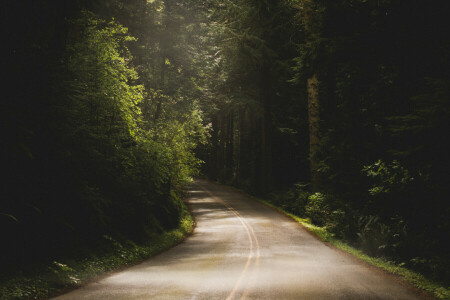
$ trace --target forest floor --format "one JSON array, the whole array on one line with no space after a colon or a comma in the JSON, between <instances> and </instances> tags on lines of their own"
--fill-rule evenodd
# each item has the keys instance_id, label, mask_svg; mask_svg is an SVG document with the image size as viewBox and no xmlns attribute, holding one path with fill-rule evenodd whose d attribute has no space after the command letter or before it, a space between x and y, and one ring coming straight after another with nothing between
<instances>
[{"instance_id":1,"label":"forest floor","mask_svg":"<svg viewBox=\"0 0 450 300\"><path fill-rule=\"evenodd\" d=\"M108 240L103 242L101 248L94 248L78 249L84 253L90 253L76 258L61 258L56 261L30 266L26 268L19 268L14 274L0 274L0 300L46 299L53 295L58 295L76 288L82 287L101 278L109 276L113 273L149 258L181 242L185 237L191 233L194 227L194 222L185 205L183 209L183 214L178 227L174 229L155 236L146 242L137 244L123 238L119 241L105 236Z\"/></svg>"},{"instance_id":2,"label":"forest floor","mask_svg":"<svg viewBox=\"0 0 450 300\"><path fill-rule=\"evenodd\" d=\"M142 263L89 284L55 299L61 300L74 299L257 299L428 299L433 298L409 284L400 278L374 267L323 242L302 227L292 219L268 206L256 201L247 195L232 188L212 183L208 181L200 180L190 189L189 203L198 225L192 235L179 245Z\"/></svg>"}]
</instances>

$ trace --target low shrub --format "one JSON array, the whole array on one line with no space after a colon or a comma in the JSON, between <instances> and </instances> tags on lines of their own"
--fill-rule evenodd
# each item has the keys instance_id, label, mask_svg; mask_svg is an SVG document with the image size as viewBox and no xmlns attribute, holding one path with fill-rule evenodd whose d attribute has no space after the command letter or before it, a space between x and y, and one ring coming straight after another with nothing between
<instances>
[{"instance_id":1,"label":"low shrub","mask_svg":"<svg viewBox=\"0 0 450 300\"><path fill-rule=\"evenodd\" d=\"M305 207L305 215L315 224L321 226L325 225L330 219L330 208L327 202L326 196L321 193L317 192L309 196L307 205Z\"/></svg>"},{"instance_id":2,"label":"low shrub","mask_svg":"<svg viewBox=\"0 0 450 300\"><path fill-rule=\"evenodd\" d=\"M358 243L362 250L366 252L367 254L375 256L391 256L397 253L401 252L401 248L406 239L407 231L406 233L407 228L403 219L397 216L391 219L390 222L381 222L378 216L369 215L367 216L361 216L358 221Z\"/></svg>"},{"instance_id":3,"label":"low shrub","mask_svg":"<svg viewBox=\"0 0 450 300\"><path fill-rule=\"evenodd\" d=\"M282 192L278 193L274 193L270 195L270 201L274 204L295 215L302 216L305 214L305 208L308 202L309 197L311 194L308 189L309 185L305 184L298 183L293 185L289 190Z\"/></svg>"}]
</instances>

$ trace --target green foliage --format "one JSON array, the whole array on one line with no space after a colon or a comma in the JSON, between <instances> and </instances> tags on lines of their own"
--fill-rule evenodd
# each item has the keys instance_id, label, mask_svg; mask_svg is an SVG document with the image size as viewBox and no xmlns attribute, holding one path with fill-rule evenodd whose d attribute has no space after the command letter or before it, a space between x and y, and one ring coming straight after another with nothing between
<instances>
[{"instance_id":1,"label":"green foliage","mask_svg":"<svg viewBox=\"0 0 450 300\"><path fill-rule=\"evenodd\" d=\"M219 3L212 1L214 9L210 17L211 37L208 49L205 90L212 92L211 101L213 105L208 111L212 126L211 145L201 153L206 163L205 173L212 178L231 183L254 193L263 194L278 190L285 190L294 183L305 179L305 167L306 161L303 157L305 149L297 146L307 144L304 131L305 121L304 102L298 101L304 98L302 87L293 85L287 81L293 76L293 59L296 55L297 30L294 26L294 16L297 10L287 1L263 1L242 0L233 2Z\"/></svg>"},{"instance_id":2,"label":"green foliage","mask_svg":"<svg viewBox=\"0 0 450 300\"><path fill-rule=\"evenodd\" d=\"M125 220L137 215L141 217L136 219L138 223L129 223L128 234L143 226L157 229L159 225L151 218L144 218L145 211L152 216L152 205L167 206L168 211L175 209L169 200L166 205L159 197L168 192L160 182L166 182L171 178L164 171L166 162L150 156L152 152L165 151L149 141L140 127L142 123L140 105L144 96L144 86L133 84L139 77L130 64L131 57L125 44L133 40L127 33L127 29L113 21L107 22L99 19L92 13L84 12L82 17L74 22L72 43L67 48L67 62L71 76L68 86L69 100L66 106L67 121L70 125L70 132L65 132L68 143L68 148L72 150L68 158L74 163L81 161L89 162L88 166L75 169L79 175L85 173L98 175L86 177L83 189L84 202L94 211L93 218L98 218L97 222L108 228L117 219ZM171 213L170 219L177 219L177 214ZM140 225L141 219L150 221ZM125 202L126 195L132 198ZM163 223L168 221L158 220Z\"/></svg>"},{"instance_id":3,"label":"green foliage","mask_svg":"<svg viewBox=\"0 0 450 300\"><path fill-rule=\"evenodd\" d=\"M311 223L310 220L299 217L299 216L286 211L276 204L259 199L258 200L269 206L274 208L290 217L325 242L329 243L335 247L352 255L371 265L373 265L390 273L401 276L407 281L419 288L429 292L439 299L448 299L450 295L450 291L448 287L437 280L433 281L426 277L422 273L418 273L407 267L406 267L404 262L398 263L383 258L371 256L360 249L352 246L344 240L337 238L335 234L329 231L327 227L320 227ZM374 216L368 216L368 217L360 219L360 223L373 228L374 224L378 223ZM414 262L419 263L421 260L424 265L432 262L415 257Z\"/></svg>"},{"instance_id":4,"label":"green foliage","mask_svg":"<svg viewBox=\"0 0 450 300\"><path fill-rule=\"evenodd\" d=\"M49 268L49 269L53 276L51 276L50 283L53 286L57 288L61 288L66 286L75 285L79 283L80 283L80 279L75 276L77 275L74 275L74 270L65 264L57 262L58 261L53 261L53 263Z\"/></svg>"},{"instance_id":5,"label":"green foliage","mask_svg":"<svg viewBox=\"0 0 450 300\"><path fill-rule=\"evenodd\" d=\"M449 82L446 70L449 66L449 44L438 32L446 21L441 9L449 6L442 1L430 6L422 2L402 3L398 1L324 1L306 0L298 2L297 27L302 36L298 46L294 82L303 83L314 73L319 78L320 124L320 138L321 148L317 156L320 161L320 192L331 196L329 213L324 211L322 223L335 233L346 238L374 255L384 255L407 263L415 257L439 257L442 266L447 264L440 236L448 235L449 227L448 217L449 207L444 199L449 199L448 146L441 141L448 134ZM440 276L432 267L425 272L438 278L447 278L445 267L441 267Z\"/></svg>"},{"instance_id":6,"label":"green foliage","mask_svg":"<svg viewBox=\"0 0 450 300\"><path fill-rule=\"evenodd\" d=\"M310 218L313 223L321 226L325 224L329 218L330 214L330 209L328 204L327 197L323 194L317 192L308 197L308 202L305 208L305 215Z\"/></svg>"},{"instance_id":7,"label":"green foliage","mask_svg":"<svg viewBox=\"0 0 450 300\"><path fill-rule=\"evenodd\" d=\"M392 192L390 191L394 190L404 189L415 180L410 174L408 170L402 166L401 166L399 162L395 160L388 164L380 160L379 160L371 165L365 166L362 170L365 174L376 182L374 186L370 190L369 188L369 193L374 196L379 194Z\"/></svg>"},{"instance_id":8,"label":"green foliage","mask_svg":"<svg viewBox=\"0 0 450 300\"><path fill-rule=\"evenodd\" d=\"M140 113L138 105L142 100L143 96L142 86L132 84L137 78L137 74L128 61L132 59L124 43L134 40L127 33L127 29L113 21L107 22L97 18L94 14L85 11L82 17L76 21L69 36L73 42L67 46L67 64L71 78L68 83L70 94L71 106L67 111L73 115L75 125L80 126L73 129L75 133L90 133L93 139L108 135L115 138L119 136L127 136L135 137Z\"/></svg>"},{"instance_id":9,"label":"green foliage","mask_svg":"<svg viewBox=\"0 0 450 300\"><path fill-rule=\"evenodd\" d=\"M353 231L354 221L354 217L347 208L343 209L339 208L332 211L326 224L327 230L334 234L336 237L347 240L352 240L352 236L354 235Z\"/></svg>"},{"instance_id":10,"label":"green foliage","mask_svg":"<svg viewBox=\"0 0 450 300\"><path fill-rule=\"evenodd\" d=\"M358 237L358 244L362 250L372 256L383 256L388 257L397 252L398 252L398 248L401 248L407 234L407 228L405 222L400 217L392 218L391 222L388 225L381 222L379 216L368 215L370 216L364 216L359 218L358 223L359 232L357 233Z\"/></svg>"},{"instance_id":11,"label":"green foliage","mask_svg":"<svg viewBox=\"0 0 450 300\"><path fill-rule=\"evenodd\" d=\"M276 205L289 212L293 214L301 216L305 214L305 207L311 194L308 190L308 186L304 184L298 183L293 185L289 190L283 193L274 193L270 195L270 201Z\"/></svg>"},{"instance_id":12,"label":"green foliage","mask_svg":"<svg viewBox=\"0 0 450 300\"><path fill-rule=\"evenodd\" d=\"M105 235L117 239L120 235L137 242L176 226L182 214L180 191L197 173L202 162L194 156L197 145L207 142L208 131L203 122L204 114L199 103L202 95L195 84L197 70L193 66L191 50L179 49L196 34L183 31L194 19L186 20L182 17L195 12L176 7L162 1L108 1L98 0L88 4L61 5L52 0L57 18L39 19L27 19L26 24L31 29L45 27L44 36L57 36L63 43L53 45L52 38L34 41L37 49L52 49L54 57L44 55L45 51L21 51L30 73L42 75L25 82L31 93L15 95L23 107L7 106L13 110L20 111L28 121L24 126L9 122L17 130L29 133L29 137L18 143L11 139L3 157L11 176L5 184L6 195L0 204L0 229L9 246L2 249L1 261L9 268L46 261L61 261L59 257L77 256L74 249L94 244ZM52 265L54 275L70 280L71 272L59 265ZM15 48L25 45L27 41L16 41ZM64 10L66 6L75 10L69 14ZM36 80L42 84L32 84Z\"/></svg>"},{"instance_id":13,"label":"green foliage","mask_svg":"<svg viewBox=\"0 0 450 300\"><path fill-rule=\"evenodd\" d=\"M67 57L71 79L68 83L70 96L69 106L65 106L71 124L70 140L76 142L69 147L75 150L70 157L73 161L88 160L91 168L96 166L97 171L87 170L98 175L89 179L86 183L86 201L96 213L96 217L108 215L107 226L120 220L128 223L127 234L138 235L141 230L160 230L174 224L179 217L180 211L178 198L174 196L173 187L179 188L193 176L201 162L193 156L197 144L204 142L206 135L202 122L202 113L194 102L179 109L179 100L150 89L146 92L143 84L136 84L139 80L138 74L132 66L133 57L127 47L130 42L137 43L136 39L129 36L126 28L114 21L107 22L99 19L92 13L84 12L81 18L75 21L72 33L74 42L68 46ZM149 115L141 112L146 107L144 101L148 97L166 102L159 112L156 120L149 119ZM81 144L84 148L77 148L77 144ZM97 192L103 190L104 196ZM103 224L107 218L102 217Z\"/></svg>"},{"instance_id":14,"label":"green foliage","mask_svg":"<svg viewBox=\"0 0 450 300\"><path fill-rule=\"evenodd\" d=\"M450 103L448 100L450 96L450 80L447 78L439 78L427 77L423 79L424 86L420 92L409 99L409 105L415 108L400 115L392 116L388 118L388 131L397 141L391 151L396 157L405 162L412 168L422 176L430 190L440 189L448 187L448 180L447 176L441 176L447 172L447 167L450 162L447 154L450 149L447 143L442 143L441 138L450 135ZM439 147L435 147L438 143Z\"/></svg>"},{"instance_id":15,"label":"green foliage","mask_svg":"<svg viewBox=\"0 0 450 300\"><path fill-rule=\"evenodd\" d=\"M294 215L303 217L316 225L322 226L333 235L342 238L351 238L353 234L352 230L356 221L345 205L334 203L331 196L318 193L311 194L309 190L309 185L297 183L285 192L279 193L274 193L269 196L270 202L287 212ZM333 206L338 208L333 210Z\"/></svg>"},{"instance_id":16,"label":"green foliage","mask_svg":"<svg viewBox=\"0 0 450 300\"><path fill-rule=\"evenodd\" d=\"M12 267L29 257L29 261L62 261L54 257L81 244L91 244L100 237L125 235L137 240L175 226L182 213L178 190L202 169L210 177L242 187L252 192L271 196L278 205L327 228L316 229L328 239L333 235L343 237L377 255L386 255L447 281L449 277L443 236L449 233L449 146L444 142L449 133L449 110L450 82L448 78L450 45L442 36L442 28L448 28L447 1L440 0L430 4L423 1L365 0L208 1L125 0L62 1L50 0L39 6L11 1L4 3L5 24L24 23L5 32L6 94L13 96L0 103L2 147L1 163L3 175L0 209L0 232L10 246L3 247L0 259ZM310 181L308 109L306 81L313 73L319 81L320 150L314 155L319 161L320 193L311 195L310 188L293 183ZM67 278L69 272L52 266Z\"/></svg>"},{"instance_id":17,"label":"green foliage","mask_svg":"<svg viewBox=\"0 0 450 300\"><path fill-rule=\"evenodd\" d=\"M96 248L82 248L77 251L89 253L88 255L70 259L66 258L62 262L54 261L47 264L41 264L33 268L28 267L14 273L7 278L1 278L0 283L0 299L4 300L35 299L40 299L47 298L67 289L79 286L109 271L112 271L118 268L134 264L160 252L182 241L184 237L192 231L194 226L194 221L185 206L182 207L182 216L175 229L153 236L153 238L142 243L134 243L133 241L123 238L118 240L106 235L102 238Z\"/></svg>"}]
</instances>

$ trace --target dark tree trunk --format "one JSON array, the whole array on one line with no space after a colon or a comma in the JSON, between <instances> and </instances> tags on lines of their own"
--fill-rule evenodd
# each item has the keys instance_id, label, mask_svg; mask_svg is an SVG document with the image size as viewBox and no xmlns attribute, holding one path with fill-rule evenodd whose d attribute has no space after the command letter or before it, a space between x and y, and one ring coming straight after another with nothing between
<instances>
[{"instance_id":1,"label":"dark tree trunk","mask_svg":"<svg viewBox=\"0 0 450 300\"><path fill-rule=\"evenodd\" d=\"M260 124L260 132L261 136L260 145L260 165L261 165L259 177L259 191L263 193L267 192L271 182L271 174L272 170L271 166L272 162L271 151L270 116L270 82L269 71L268 67L264 65L261 70L260 87L260 97L262 109Z\"/></svg>"},{"instance_id":2,"label":"dark tree trunk","mask_svg":"<svg viewBox=\"0 0 450 300\"><path fill-rule=\"evenodd\" d=\"M319 82L315 73L307 82L308 96L308 108L309 130L309 149L310 169L311 183L313 191L317 191L320 184L320 180L318 171L319 165L318 157L318 153L320 149L320 131L319 96L318 85L319 87Z\"/></svg>"}]
</instances>

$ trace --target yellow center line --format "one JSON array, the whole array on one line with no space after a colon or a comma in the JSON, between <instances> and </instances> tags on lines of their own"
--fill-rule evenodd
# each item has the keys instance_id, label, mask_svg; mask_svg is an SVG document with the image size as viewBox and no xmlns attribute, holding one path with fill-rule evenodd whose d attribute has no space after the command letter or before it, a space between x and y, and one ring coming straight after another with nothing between
<instances>
[{"instance_id":1,"label":"yellow center line","mask_svg":"<svg viewBox=\"0 0 450 300\"><path fill-rule=\"evenodd\" d=\"M257 251L256 262L258 262L260 254L259 245L258 239L257 239L253 229L243 217L234 208L224 201L218 197L214 195L208 190L202 186L200 186L204 191L208 193L211 197L222 204L236 216L239 220L245 229L250 243L248 258L239 278L236 283L233 289L225 300L231 300L234 296L238 289L249 267L250 267L253 256L253 239L254 237L257 247ZM242 298L243 300L248 293L248 285Z\"/></svg>"},{"instance_id":2,"label":"yellow center line","mask_svg":"<svg viewBox=\"0 0 450 300\"><path fill-rule=\"evenodd\" d=\"M255 276L257 269L259 265L260 253L260 249L259 242L255 233L252 226L247 223L251 231L252 235L255 240L256 246L256 250L257 254L256 255L254 267L252 271L249 283L246 288L241 298L241 300L245 300L248 295L250 291L251 286L253 286L255 281Z\"/></svg>"}]
</instances>

